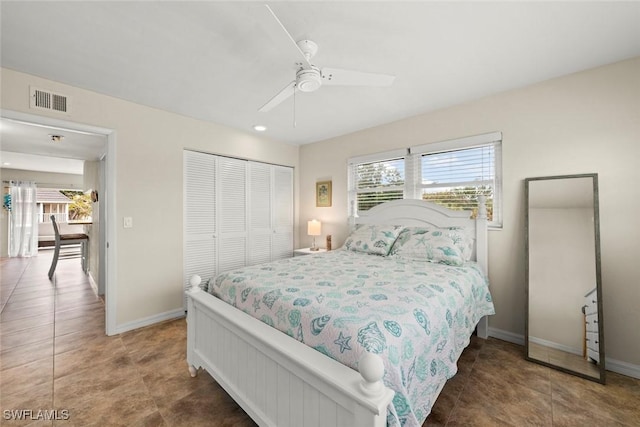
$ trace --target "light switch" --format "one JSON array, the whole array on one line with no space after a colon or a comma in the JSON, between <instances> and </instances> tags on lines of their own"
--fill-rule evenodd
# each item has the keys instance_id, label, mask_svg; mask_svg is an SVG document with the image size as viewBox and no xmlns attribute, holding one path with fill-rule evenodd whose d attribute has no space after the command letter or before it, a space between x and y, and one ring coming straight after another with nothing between
<instances>
[{"instance_id":1,"label":"light switch","mask_svg":"<svg viewBox=\"0 0 640 427\"><path fill-rule=\"evenodd\" d=\"M124 219L123 224L124 228L132 228L133 226L133 221L132 217L124 217Z\"/></svg>"}]
</instances>

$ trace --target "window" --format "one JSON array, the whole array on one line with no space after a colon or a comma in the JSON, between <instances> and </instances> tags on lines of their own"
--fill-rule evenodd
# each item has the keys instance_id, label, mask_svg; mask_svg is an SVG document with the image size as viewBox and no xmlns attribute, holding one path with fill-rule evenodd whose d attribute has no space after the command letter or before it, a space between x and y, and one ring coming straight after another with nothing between
<instances>
[{"instance_id":1,"label":"window","mask_svg":"<svg viewBox=\"0 0 640 427\"><path fill-rule=\"evenodd\" d=\"M477 211L478 195L486 196L489 224L493 227L501 227L501 132L486 134L412 147L408 149L406 153L392 152L351 159L349 163L351 181L349 185L351 201L356 201L355 212L367 210L376 205L391 200L405 198L423 199L453 209Z\"/></svg>"},{"instance_id":2,"label":"window","mask_svg":"<svg viewBox=\"0 0 640 427\"><path fill-rule=\"evenodd\" d=\"M53 188L38 188L36 198L37 202L38 222L43 223L47 223L51 221L49 216L54 215L57 223L64 223L78 221L91 221L93 205L90 194L75 190L68 190Z\"/></svg>"},{"instance_id":3,"label":"window","mask_svg":"<svg viewBox=\"0 0 640 427\"><path fill-rule=\"evenodd\" d=\"M387 201L405 198L405 160L404 153L398 157L396 151L379 156L376 160L366 157L353 159L349 162L350 190L350 200L355 202L357 211L365 211L379 204Z\"/></svg>"}]
</instances>

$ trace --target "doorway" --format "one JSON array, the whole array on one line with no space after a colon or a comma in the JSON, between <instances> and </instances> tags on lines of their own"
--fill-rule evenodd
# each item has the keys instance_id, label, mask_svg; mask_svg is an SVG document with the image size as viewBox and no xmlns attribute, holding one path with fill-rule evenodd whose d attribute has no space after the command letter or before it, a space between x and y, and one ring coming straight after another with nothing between
<instances>
[{"instance_id":1,"label":"doorway","mask_svg":"<svg viewBox=\"0 0 640 427\"><path fill-rule=\"evenodd\" d=\"M91 159L95 164L95 194L98 199L96 240L97 268L96 277L92 277L98 286L99 293L103 293L105 299L106 335L116 335L116 318L115 273L116 269L115 244L115 141L115 130L104 128L47 117L5 110L0 110L0 117L3 123L17 124L44 129L52 135L66 134L75 136L83 135L87 138L99 139L103 142L102 153L96 158L92 155ZM29 154L44 158L48 155L53 158L51 148L40 147L36 145L22 144L17 148L11 144L6 144L3 137L3 151L20 151L24 154ZM70 159L87 160L82 157L89 155L79 147L75 148L71 145L66 145L63 157ZM3 165L4 169L12 166Z\"/></svg>"}]
</instances>

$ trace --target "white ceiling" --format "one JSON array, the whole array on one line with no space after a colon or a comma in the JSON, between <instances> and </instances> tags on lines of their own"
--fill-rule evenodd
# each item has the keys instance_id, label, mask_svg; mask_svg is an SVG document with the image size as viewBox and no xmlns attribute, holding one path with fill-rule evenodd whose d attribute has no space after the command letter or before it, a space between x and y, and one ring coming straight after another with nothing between
<instances>
[{"instance_id":1,"label":"white ceiling","mask_svg":"<svg viewBox=\"0 0 640 427\"><path fill-rule=\"evenodd\" d=\"M1 143L0 164L3 168L82 175L84 160L97 161L106 151L106 136L85 132L81 132L63 128L38 125L17 120L2 118L0 122L0 139ZM60 141L54 141L51 135L61 136Z\"/></svg>"},{"instance_id":2,"label":"white ceiling","mask_svg":"<svg viewBox=\"0 0 640 427\"><path fill-rule=\"evenodd\" d=\"M19 2L1 1L1 66L158 108L252 132L252 124L266 124L268 138L298 144L314 142L563 75L640 55L640 3L636 2L355 2L270 2L270 6L295 39L312 39L320 48L312 62L318 65L397 75L392 88L322 87L316 92L296 95L296 128L293 127L293 98L264 114L256 110L294 78L296 57L262 3L246 1L228 2L197 1L193 2Z\"/></svg>"}]
</instances>

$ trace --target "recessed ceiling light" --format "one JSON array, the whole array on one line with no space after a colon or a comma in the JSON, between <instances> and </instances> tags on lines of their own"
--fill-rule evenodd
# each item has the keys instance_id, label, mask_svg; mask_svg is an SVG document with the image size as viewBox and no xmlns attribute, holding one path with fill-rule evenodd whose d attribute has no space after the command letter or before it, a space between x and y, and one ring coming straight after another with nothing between
<instances>
[{"instance_id":1,"label":"recessed ceiling light","mask_svg":"<svg viewBox=\"0 0 640 427\"><path fill-rule=\"evenodd\" d=\"M8 166L12 164L9 162L3 162L3 166Z\"/></svg>"},{"instance_id":2,"label":"recessed ceiling light","mask_svg":"<svg viewBox=\"0 0 640 427\"><path fill-rule=\"evenodd\" d=\"M255 125L254 124L253 129L259 132L263 132L267 130L267 127L263 125Z\"/></svg>"}]
</instances>

